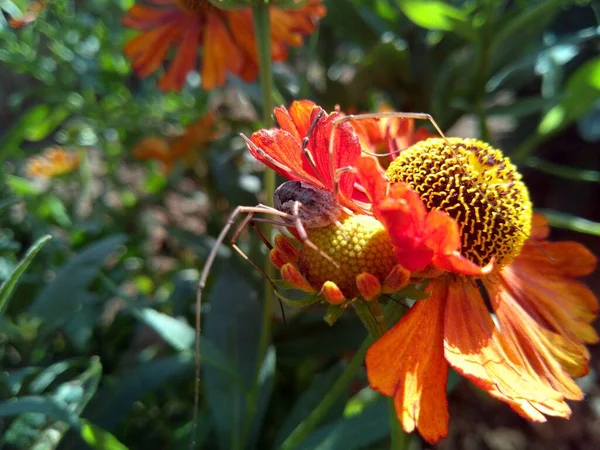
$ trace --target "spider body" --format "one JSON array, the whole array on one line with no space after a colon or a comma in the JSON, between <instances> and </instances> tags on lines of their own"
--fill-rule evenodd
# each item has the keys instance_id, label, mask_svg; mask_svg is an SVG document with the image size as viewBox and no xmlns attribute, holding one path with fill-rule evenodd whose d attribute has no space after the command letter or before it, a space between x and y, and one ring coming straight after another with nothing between
<instances>
[{"instance_id":1,"label":"spider body","mask_svg":"<svg viewBox=\"0 0 600 450\"><path fill-rule=\"evenodd\" d=\"M299 219L307 229L324 227L336 222L342 212L342 207L336 200L333 192L324 190L316 187L309 183L302 181L286 181L275 190L273 198L275 209L290 215L281 219L291 226L295 226L295 220Z\"/></svg>"}]
</instances>

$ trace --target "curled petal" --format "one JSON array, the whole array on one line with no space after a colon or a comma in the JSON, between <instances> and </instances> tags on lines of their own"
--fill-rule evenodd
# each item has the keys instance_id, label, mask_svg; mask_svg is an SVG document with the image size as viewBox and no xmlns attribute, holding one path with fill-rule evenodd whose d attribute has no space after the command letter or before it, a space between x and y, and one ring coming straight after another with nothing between
<instances>
[{"instance_id":1,"label":"curled petal","mask_svg":"<svg viewBox=\"0 0 600 450\"><path fill-rule=\"evenodd\" d=\"M337 305L343 303L346 299L344 295L338 286L334 282L330 281L326 281L322 286L321 293L328 303L333 305Z\"/></svg>"},{"instance_id":2,"label":"curled petal","mask_svg":"<svg viewBox=\"0 0 600 450\"><path fill-rule=\"evenodd\" d=\"M529 374L521 359L495 326L476 286L465 280L455 279L446 287L437 280L432 281L435 290L443 291L447 289L447 299L444 332L445 357L452 367L493 396L507 403L515 410L531 421L546 422L545 415L567 417L571 414L562 394L540 382Z\"/></svg>"},{"instance_id":3,"label":"curled petal","mask_svg":"<svg viewBox=\"0 0 600 450\"><path fill-rule=\"evenodd\" d=\"M396 413L406 432L412 432L416 427L424 439L432 444L447 435L449 417L446 398L447 364L444 358L443 343L444 297L435 293L431 297L417 302L400 321L368 349L366 357L367 374L371 387L387 396L394 397Z\"/></svg>"},{"instance_id":4,"label":"curled petal","mask_svg":"<svg viewBox=\"0 0 600 450\"><path fill-rule=\"evenodd\" d=\"M383 284L382 291L384 293L393 293L403 288L409 284L411 276L411 272L398 263L394 267L386 277Z\"/></svg>"},{"instance_id":5,"label":"curled petal","mask_svg":"<svg viewBox=\"0 0 600 450\"><path fill-rule=\"evenodd\" d=\"M364 272L356 276L356 283L357 287L363 298L367 301L371 300L375 298L381 293L382 289L379 279L375 276L366 272Z\"/></svg>"},{"instance_id":6,"label":"curled petal","mask_svg":"<svg viewBox=\"0 0 600 450\"><path fill-rule=\"evenodd\" d=\"M285 254L289 262L293 262L298 260L300 254L299 250L290 243L286 237L281 234L276 234L274 241L276 247Z\"/></svg>"},{"instance_id":7,"label":"curled petal","mask_svg":"<svg viewBox=\"0 0 600 450\"><path fill-rule=\"evenodd\" d=\"M577 385L563 369L555 357L556 354L560 354L572 360L577 359L581 360L582 354L577 354L568 355L564 353L564 348L555 348L550 339L551 333L544 333L543 329L532 317L527 314L508 290L498 283L485 283L493 307L499 320L503 335L507 340L511 348L515 349L515 355L519 360L521 366L525 368L532 378L560 392L568 399L579 400L583 399L583 394ZM587 373L587 361L582 366L583 371Z\"/></svg>"},{"instance_id":8,"label":"curled petal","mask_svg":"<svg viewBox=\"0 0 600 450\"><path fill-rule=\"evenodd\" d=\"M561 261L557 264L541 256L542 252L533 246L526 246L519 257L501 271L500 275L505 285L509 287L513 295L530 314L535 314L538 321L542 321L552 330L565 338L576 342L593 343L598 342L598 335L591 324L598 312L598 300L592 291L580 281L573 279L570 275L587 272L590 262L584 262L591 254L582 246L572 243L566 243L566 253L561 256L555 253L555 261Z\"/></svg>"},{"instance_id":9,"label":"curled petal","mask_svg":"<svg viewBox=\"0 0 600 450\"><path fill-rule=\"evenodd\" d=\"M301 273L297 267L292 263L287 263L282 266L280 270L283 279L288 283L296 288L305 292L311 293L315 293L316 291Z\"/></svg>"}]
</instances>

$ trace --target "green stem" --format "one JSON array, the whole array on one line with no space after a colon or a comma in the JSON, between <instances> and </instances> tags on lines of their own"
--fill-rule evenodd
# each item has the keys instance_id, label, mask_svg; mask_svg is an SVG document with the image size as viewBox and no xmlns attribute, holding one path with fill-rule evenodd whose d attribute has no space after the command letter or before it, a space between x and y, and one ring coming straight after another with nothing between
<instances>
[{"instance_id":1,"label":"green stem","mask_svg":"<svg viewBox=\"0 0 600 450\"><path fill-rule=\"evenodd\" d=\"M253 16L259 64L259 73L263 96L263 127L270 127L272 123L271 115L273 110L273 84L271 54L271 27L268 0L253 5ZM248 440L255 415L260 386L259 379L260 370L268 349L271 335L271 320L274 297L271 284L265 279L262 312L262 318L255 372L254 382L246 398L245 409L245 414L241 436L240 445L245 446ZM267 204L272 205L273 194L275 190L275 172L265 167L263 182ZM270 278L274 278L274 269L267 255L265 263L265 272ZM272 236L272 226L267 224L264 231L267 238Z\"/></svg>"},{"instance_id":2,"label":"green stem","mask_svg":"<svg viewBox=\"0 0 600 450\"><path fill-rule=\"evenodd\" d=\"M280 447L281 450L291 450L297 447L309 434L314 428L320 424L330 409L336 402L341 394L347 391L350 383L362 366L366 351L373 341L370 335L362 344L342 374L317 406L293 431L285 440Z\"/></svg>"},{"instance_id":3,"label":"green stem","mask_svg":"<svg viewBox=\"0 0 600 450\"><path fill-rule=\"evenodd\" d=\"M489 50L489 46L484 35L480 39L477 52L476 69L475 75L476 79L475 84L475 107L479 122L479 129L480 139L486 142L490 141L490 135L487 123L487 120L485 108L485 88L487 81Z\"/></svg>"},{"instance_id":4,"label":"green stem","mask_svg":"<svg viewBox=\"0 0 600 450\"><path fill-rule=\"evenodd\" d=\"M380 306L377 300L368 301L358 300L353 303L356 312L368 331L373 340L380 338L387 330L387 324ZM410 441L410 436L403 430L397 417L393 398L388 398L388 406L391 444L390 448L393 450L402 450L408 448Z\"/></svg>"}]
</instances>

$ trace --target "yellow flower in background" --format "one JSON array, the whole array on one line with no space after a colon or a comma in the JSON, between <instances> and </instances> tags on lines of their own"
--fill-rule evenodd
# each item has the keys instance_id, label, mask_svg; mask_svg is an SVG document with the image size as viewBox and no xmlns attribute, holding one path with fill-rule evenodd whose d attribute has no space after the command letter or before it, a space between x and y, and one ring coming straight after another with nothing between
<instances>
[{"instance_id":1,"label":"yellow flower in background","mask_svg":"<svg viewBox=\"0 0 600 450\"><path fill-rule=\"evenodd\" d=\"M209 143L218 137L219 133L215 128L215 117L214 113L209 113L186 127L184 131L181 135L171 138L152 136L147 137L138 142L132 151L135 158L141 161L148 160L154 160L162 162L162 169L165 174L170 173L177 161L181 161L188 167L194 164L198 160L199 154L196 150L204 148Z\"/></svg>"},{"instance_id":2,"label":"yellow flower in background","mask_svg":"<svg viewBox=\"0 0 600 450\"><path fill-rule=\"evenodd\" d=\"M183 87L188 72L197 68L198 51L202 49L201 75L203 89L208 90L224 85L227 72L233 73L248 82L255 80L258 72L258 62L252 13L250 8L227 11L218 9L205 0L148 0L149 6L135 5L130 9L124 19L124 25L142 32L125 44L125 53L132 61L133 68L138 76L144 78L161 68L171 47L175 50L173 58L158 83L159 88L166 91L179 91ZM291 10L282 10L272 6L270 13L272 27L271 40L272 57L275 62L287 59L288 48L302 46L304 36L311 34L316 28L316 20L326 15L322 0L309 0L303 7Z\"/></svg>"},{"instance_id":3,"label":"yellow flower in background","mask_svg":"<svg viewBox=\"0 0 600 450\"><path fill-rule=\"evenodd\" d=\"M41 155L36 156L29 159L26 165L25 171L28 177L35 178L44 178L48 179L71 173L80 165L80 155L72 151L66 150L60 147L54 147L48 149Z\"/></svg>"}]
</instances>

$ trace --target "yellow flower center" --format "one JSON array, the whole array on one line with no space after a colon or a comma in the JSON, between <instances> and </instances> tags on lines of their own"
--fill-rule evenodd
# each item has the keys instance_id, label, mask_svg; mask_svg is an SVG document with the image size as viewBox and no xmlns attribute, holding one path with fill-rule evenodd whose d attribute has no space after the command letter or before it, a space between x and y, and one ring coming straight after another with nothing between
<instances>
[{"instance_id":1,"label":"yellow flower center","mask_svg":"<svg viewBox=\"0 0 600 450\"><path fill-rule=\"evenodd\" d=\"M310 240L337 263L339 267L336 267L321 254L305 245L302 246L299 263L300 270L313 287L319 290L325 281L332 281L337 285L347 298L356 298L359 294L356 284L356 276L364 272L372 273L382 282L395 265L396 261L390 239L383 225L373 217L364 215L353 215L340 218L341 227L335 224L326 227L313 229L309 234Z\"/></svg>"},{"instance_id":2,"label":"yellow flower center","mask_svg":"<svg viewBox=\"0 0 600 450\"><path fill-rule=\"evenodd\" d=\"M444 211L457 221L460 229L462 241L461 253L470 260L480 265L485 265L495 258L495 263L498 268L510 263L520 252L531 230L532 208L528 191L516 168L502 152L481 141L473 139L449 138L452 149L441 137L419 142L401 153L385 172L391 182L405 181L421 196L428 210L437 209Z\"/></svg>"}]
</instances>

